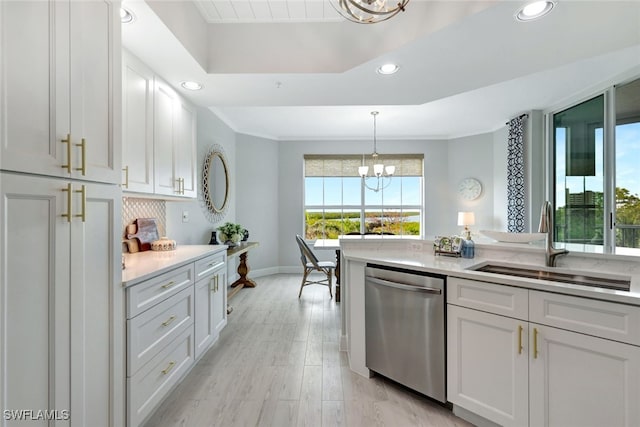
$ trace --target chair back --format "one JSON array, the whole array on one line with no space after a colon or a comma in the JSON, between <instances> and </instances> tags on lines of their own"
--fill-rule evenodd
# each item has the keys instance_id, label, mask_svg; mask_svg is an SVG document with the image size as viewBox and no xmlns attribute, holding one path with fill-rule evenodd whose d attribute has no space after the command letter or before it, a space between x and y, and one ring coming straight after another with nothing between
<instances>
[{"instance_id":1,"label":"chair back","mask_svg":"<svg viewBox=\"0 0 640 427\"><path fill-rule=\"evenodd\" d=\"M301 254L301 261L304 267L310 262L315 266L313 267L319 268L318 263L319 261L315 255L311 250L304 240L300 235L296 235L296 240L300 250Z\"/></svg>"}]
</instances>

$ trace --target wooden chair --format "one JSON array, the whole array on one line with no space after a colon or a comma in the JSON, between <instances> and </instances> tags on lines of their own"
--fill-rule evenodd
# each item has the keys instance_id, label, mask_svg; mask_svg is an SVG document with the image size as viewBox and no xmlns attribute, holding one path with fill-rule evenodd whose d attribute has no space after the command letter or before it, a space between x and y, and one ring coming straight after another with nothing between
<instances>
[{"instance_id":1,"label":"wooden chair","mask_svg":"<svg viewBox=\"0 0 640 427\"><path fill-rule=\"evenodd\" d=\"M331 298L333 297L332 292L332 275L336 267L335 263L331 261L319 261L304 240L300 235L296 235L296 240L299 247L301 256L300 257L304 269L302 281L298 297L300 298L303 288L308 285L315 284L319 284L328 286ZM318 280L312 280L307 276L314 271L320 272L326 275L326 279Z\"/></svg>"}]
</instances>

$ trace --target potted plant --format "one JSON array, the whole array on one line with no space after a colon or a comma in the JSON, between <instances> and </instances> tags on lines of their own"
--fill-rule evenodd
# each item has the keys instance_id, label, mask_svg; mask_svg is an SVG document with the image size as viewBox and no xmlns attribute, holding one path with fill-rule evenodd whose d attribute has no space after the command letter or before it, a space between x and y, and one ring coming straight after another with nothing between
<instances>
[{"instance_id":1,"label":"potted plant","mask_svg":"<svg viewBox=\"0 0 640 427\"><path fill-rule=\"evenodd\" d=\"M217 228L220 232L220 240L226 244L230 246L234 246L240 242L243 236L245 231L243 227L239 224L228 222Z\"/></svg>"}]
</instances>

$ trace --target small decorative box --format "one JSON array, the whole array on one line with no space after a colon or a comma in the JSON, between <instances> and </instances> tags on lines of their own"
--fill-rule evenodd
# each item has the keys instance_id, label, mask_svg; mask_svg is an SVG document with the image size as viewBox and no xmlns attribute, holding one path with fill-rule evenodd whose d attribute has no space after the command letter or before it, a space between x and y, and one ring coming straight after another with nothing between
<instances>
[{"instance_id":1,"label":"small decorative box","mask_svg":"<svg viewBox=\"0 0 640 427\"><path fill-rule=\"evenodd\" d=\"M462 248L462 237L458 236L436 236L434 243L434 253L437 255L443 255L460 257Z\"/></svg>"}]
</instances>

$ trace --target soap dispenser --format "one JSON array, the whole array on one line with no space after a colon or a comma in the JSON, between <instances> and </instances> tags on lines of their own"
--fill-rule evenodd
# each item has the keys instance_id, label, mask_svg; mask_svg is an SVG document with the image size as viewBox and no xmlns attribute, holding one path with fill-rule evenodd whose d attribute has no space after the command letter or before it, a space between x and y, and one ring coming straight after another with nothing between
<instances>
[{"instance_id":1,"label":"soap dispenser","mask_svg":"<svg viewBox=\"0 0 640 427\"><path fill-rule=\"evenodd\" d=\"M463 239L461 252L462 258L472 259L475 255L475 246L474 242L471 238L471 234L469 230L466 230L467 235L465 240L464 241Z\"/></svg>"}]
</instances>

